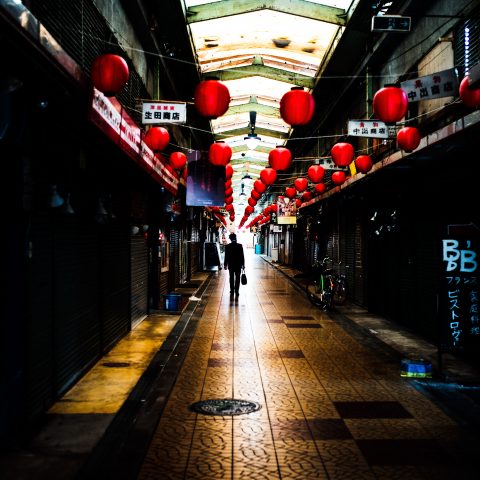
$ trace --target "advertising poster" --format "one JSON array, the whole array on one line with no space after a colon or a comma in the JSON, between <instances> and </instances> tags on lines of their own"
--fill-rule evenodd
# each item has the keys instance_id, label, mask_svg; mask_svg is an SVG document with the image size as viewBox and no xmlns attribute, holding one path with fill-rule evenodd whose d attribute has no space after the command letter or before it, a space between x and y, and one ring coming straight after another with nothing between
<instances>
[{"instance_id":1,"label":"advertising poster","mask_svg":"<svg viewBox=\"0 0 480 480\"><path fill-rule=\"evenodd\" d=\"M285 196L278 196L277 201L277 225L290 224L296 224L296 204L295 199L291 199Z\"/></svg>"},{"instance_id":2,"label":"advertising poster","mask_svg":"<svg viewBox=\"0 0 480 480\"><path fill-rule=\"evenodd\" d=\"M186 202L187 206L223 206L225 201L225 166L213 166L208 160L208 153L195 150L187 153L188 169L186 196Z\"/></svg>"}]
</instances>

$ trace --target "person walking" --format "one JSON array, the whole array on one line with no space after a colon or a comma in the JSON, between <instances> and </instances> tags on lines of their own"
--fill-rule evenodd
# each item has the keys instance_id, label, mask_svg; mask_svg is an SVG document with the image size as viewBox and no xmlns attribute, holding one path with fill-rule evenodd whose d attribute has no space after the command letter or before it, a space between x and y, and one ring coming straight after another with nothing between
<instances>
[{"instance_id":1,"label":"person walking","mask_svg":"<svg viewBox=\"0 0 480 480\"><path fill-rule=\"evenodd\" d=\"M243 246L237 242L236 234L232 233L229 235L230 243L225 246L224 268L229 270L230 290L230 295L233 296L234 292L238 297L240 284L241 272L245 265Z\"/></svg>"}]
</instances>

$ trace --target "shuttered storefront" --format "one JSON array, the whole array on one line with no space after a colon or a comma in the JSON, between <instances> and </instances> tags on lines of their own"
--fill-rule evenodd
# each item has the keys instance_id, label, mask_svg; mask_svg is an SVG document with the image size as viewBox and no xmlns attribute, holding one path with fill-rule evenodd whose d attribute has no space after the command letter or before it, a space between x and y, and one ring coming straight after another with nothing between
<instances>
[{"instance_id":1,"label":"shuttered storefront","mask_svg":"<svg viewBox=\"0 0 480 480\"><path fill-rule=\"evenodd\" d=\"M59 395L75 382L85 369L93 363L101 352L100 303L100 270L99 232L95 225L81 224L75 218L59 217L53 226L53 303L53 342L54 374L54 392Z\"/></svg>"},{"instance_id":2,"label":"shuttered storefront","mask_svg":"<svg viewBox=\"0 0 480 480\"><path fill-rule=\"evenodd\" d=\"M130 329L129 287L129 237L123 225L101 225L83 221L72 215L64 215L56 213L41 214L32 220L30 234L31 256L28 267L28 294L30 309L28 314L26 331L27 341L26 365L27 391L27 415L30 421L37 418L62 394L76 382L100 356Z\"/></svg>"},{"instance_id":3,"label":"shuttered storefront","mask_svg":"<svg viewBox=\"0 0 480 480\"><path fill-rule=\"evenodd\" d=\"M130 261L129 226L124 224L108 224L101 226L100 232L100 290L101 294L100 301L101 308L100 313L102 328L102 351L107 351L122 337L130 330Z\"/></svg>"},{"instance_id":4,"label":"shuttered storefront","mask_svg":"<svg viewBox=\"0 0 480 480\"><path fill-rule=\"evenodd\" d=\"M131 322L132 328L144 319L148 312L148 245L143 235L132 235L130 238L130 265L131 271L130 275L131 291L130 309L131 311Z\"/></svg>"},{"instance_id":5,"label":"shuttered storefront","mask_svg":"<svg viewBox=\"0 0 480 480\"><path fill-rule=\"evenodd\" d=\"M53 365L52 338L54 327L52 294L53 290L52 259L53 253L52 219L46 213L42 215L33 215L30 221L27 269L27 301L29 308L26 321L26 359L25 363L26 379L26 407L27 425L40 416L53 402L55 397L53 385L54 369Z\"/></svg>"}]
</instances>

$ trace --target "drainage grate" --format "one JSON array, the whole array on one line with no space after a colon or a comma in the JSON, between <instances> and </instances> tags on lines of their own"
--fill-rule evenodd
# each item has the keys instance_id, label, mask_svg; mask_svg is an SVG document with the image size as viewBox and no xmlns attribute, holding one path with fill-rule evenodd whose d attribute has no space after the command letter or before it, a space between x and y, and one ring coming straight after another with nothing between
<instances>
[{"instance_id":1,"label":"drainage grate","mask_svg":"<svg viewBox=\"0 0 480 480\"><path fill-rule=\"evenodd\" d=\"M261 407L259 403L251 401L235 399L212 399L210 400L200 401L191 405L191 409L195 412L207 415L228 416L247 414L259 410Z\"/></svg>"},{"instance_id":2,"label":"drainage grate","mask_svg":"<svg viewBox=\"0 0 480 480\"><path fill-rule=\"evenodd\" d=\"M129 367L130 365L130 363L124 362L105 362L101 364L107 367L118 368Z\"/></svg>"}]
</instances>

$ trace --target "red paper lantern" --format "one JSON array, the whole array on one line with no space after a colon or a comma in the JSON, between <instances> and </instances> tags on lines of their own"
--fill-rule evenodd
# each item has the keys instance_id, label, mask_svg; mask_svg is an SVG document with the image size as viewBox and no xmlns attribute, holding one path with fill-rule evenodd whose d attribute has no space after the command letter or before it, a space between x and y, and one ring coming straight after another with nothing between
<instances>
[{"instance_id":1,"label":"red paper lantern","mask_svg":"<svg viewBox=\"0 0 480 480\"><path fill-rule=\"evenodd\" d=\"M253 189L260 193L264 193L266 189L266 185L260 180L256 180L253 185Z\"/></svg>"},{"instance_id":2,"label":"red paper lantern","mask_svg":"<svg viewBox=\"0 0 480 480\"><path fill-rule=\"evenodd\" d=\"M268 206L263 210L263 214L266 215L268 215L269 214L271 210L270 206Z\"/></svg>"},{"instance_id":3,"label":"red paper lantern","mask_svg":"<svg viewBox=\"0 0 480 480\"><path fill-rule=\"evenodd\" d=\"M233 196L229 196L225 197L225 204L227 205L233 203Z\"/></svg>"},{"instance_id":4,"label":"red paper lantern","mask_svg":"<svg viewBox=\"0 0 480 480\"><path fill-rule=\"evenodd\" d=\"M235 219L235 215L233 214L232 213L229 217L229 218L232 223Z\"/></svg>"},{"instance_id":5,"label":"red paper lantern","mask_svg":"<svg viewBox=\"0 0 480 480\"><path fill-rule=\"evenodd\" d=\"M322 181L324 177L325 173L325 172L324 168L320 165L311 165L308 169L307 174L309 178L313 183L317 183Z\"/></svg>"},{"instance_id":6,"label":"red paper lantern","mask_svg":"<svg viewBox=\"0 0 480 480\"><path fill-rule=\"evenodd\" d=\"M292 126L299 126L308 124L314 115L315 103L312 95L301 87L293 87L290 91L284 94L280 102L280 115L284 121Z\"/></svg>"},{"instance_id":7,"label":"red paper lantern","mask_svg":"<svg viewBox=\"0 0 480 480\"><path fill-rule=\"evenodd\" d=\"M296 188L292 187L287 187L285 191L286 196L291 199L295 197L297 192Z\"/></svg>"},{"instance_id":8,"label":"red paper lantern","mask_svg":"<svg viewBox=\"0 0 480 480\"><path fill-rule=\"evenodd\" d=\"M225 197L233 196L232 195L233 193L233 189L230 187L225 190Z\"/></svg>"},{"instance_id":9,"label":"red paper lantern","mask_svg":"<svg viewBox=\"0 0 480 480\"><path fill-rule=\"evenodd\" d=\"M397 144L399 148L407 152L410 152L416 149L419 145L421 140L421 136L419 130L415 127L404 127L397 132Z\"/></svg>"},{"instance_id":10,"label":"red paper lantern","mask_svg":"<svg viewBox=\"0 0 480 480\"><path fill-rule=\"evenodd\" d=\"M227 164L225 168L225 178L228 179L232 178L234 172L233 167L229 164Z\"/></svg>"},{"instance_id":11,"label":"red paper lantern","mask_svg":"<svg viewBox=\"0 0 480 480\"><path fill-rule=\"evenodd\" d=\"M197 111L203 116L207 118L214 119L223 115L228 109L230 100L230 96L228 88L224 84L217 80L213 79L208 79L200 82L197 86L194 93L194 101Z\"/></svg>"},{"instance_id":12,"label":"red paper lantern","mask_svg":"<svg viewBox=\"0 0 480 480\"><path fill-rule=\"evenodd\" d=\"M387 85L375 93L373 100L373 110L376 117L387 124L393 124L401 120L406 114L408 106L408 99L406 93L399 87L392 85Z\"/></svg>"},{"instance_id":13,"label":"red paper lantern","mask_svg":"<svg viewBox=\"0 0 480 480\"><path fill-rule=\"evenodd\" d=\"M292 156L290 150L284 147L276 147L269 152L269 164L273 169L278 170L285 170L289 168L291 164L292 160Z\"/></svg>"},{"instance_id":14,"label":"red paper lantern","mask_svg":"<svg viewBox=\"0 0 480 480\"><path fill-rule=\"evenodd\" d=\"M459 94L461 99L464 104L468 107L474 108L480 106L480 88L473 89L469 87L469 76L465 76L461 82L459 88Z\"/></svg>"},{"instance_id":15,"label":"red paper lantern","mask_svg":"<svg viewBox=\"0 0 480 480\"><path fill-rule=\"evenodd\" d=\"M300 207L302 203L301 199L297 198L296 200L295 198L295 203L297 208L299 208Z\"/></svg>"},{"instance_id":16,"label":"red paper lantern","mask_svg":"<svg viewBox=\"0 0 480 480\"><path fill-rule=\"evenodd\" d=\"M253 207L257 204L257 200L253 199L255 198L250 197L248 200L248 204Z\"/></svg>"},{"instance_id":17,"label":"red paper lantern","mask_svg":"<svg viewBox=\"0 0 480 480\"><path fill-rule=\"evenodd\" d=\"M266 185L270 185L274 183L276 179L277 175L277 173L275 169L267 167L260 172L260 178L262 182Z\"/></svg>"},{"instance_id":18,"label":"red paper lantern","mask_svg":"<svg viewBox=\"0 0 480 480\"><path fill-rule=\"evenodd\" d=\"M245 213L249 215L254 212L254 206L248 205L245 209Z\"/></svg>"},{"instance_id":19,"label":"red paper lantern","mask_svg":"<svg viewBox=\"0 0 480 480\"><path fill-rule=\"evenodd\" d=\"M331 153L333 161L337 166L342 167L348 166L353 161L354 157L354 150L352 145L344 142L340 142L335 144L332 148Z\"/></svg>"},{"instance_id":20,"label":"red paper lantern","mask_svg":"<svg viewBox=\"0 0 480 480\"><path fill-rule=\"evenodd\" d=\"M120 56L112 54L103 54L96 58L92 63L91 76L92 82L94 86L108 97L120 92L128 81L129 77L129 69L125 60Z\"/></svg>"},{"instance_id":21,"label":"red paper lantern","mask_svg":"<svg viewBox=\"0 0 480 480\"><path fill-rule=\"evenodd\" d=\"M356 158L355 163L356 169L360 172L364 174L365 174L370 171L373 165L373 161L371 157L368 155L361 155Z\"/></svg>"},{"instance_id":22,"label":"red paper lantern","mask_svg":"<svg viewBox=\"0 0 480 480\"><path fill-rule=\"evenodd\" d=\"M326 191L326 185L323 183L319 183L315 185L315 191L316 193L321 195L322 194Z\"/></svg>"},{"instance_id":23,"label":"red paper lantern","mask_svg":"<svg viewBox=\"0 0 480 480\"><path fill-rule=\"evenodd\" d=\"M227 204L225 207L226 211L230 211L229 212L233 210L234 209L233 204Z\"/></svg>"},{"instance_id":24,"label":"red paper lantern","mask_svg":"<svg viewBox=\"0 0 480 480\"><path fill-rule=\"evenodd\" d=\"M144 143L154 152L159 152L164 150L169 144L170 138L168 130L162 127L150 127L144 137Z\"/></svg>"},{"instance_id":25,"label":"red paper lantern","mask_svg":"<svg viewBox=\"0 0 480 480\"><path fill-rule=\"evenodd\" d=\"M313 197L312 193L309 191L307 191L303 193L301 199L304 202L306 202L312 199Z\"/></svg>"},{"instance_id":26,"label":"red paper lantern","mask_svg":"<svg viewBox=\"0 0 480 480\"><path fill-rule=\"evenodd\" d=\"M231 187L232 185L232 181L233 180L229 179L225 182L225 189L227 189Z\"/></svg>"},{"instance_id":27,"label":"red paper lantern","mask_svg":"<svg viewBox=\"0 0 480 480\"><path fill-rule=\"evenodd\" d=\"M251 193L251 197L255 199L255 200L259 200L261 198L262 194L259 192L253 189L252 189Z\"/></svg>"},{"instance_id":28,"label":"red paper lantern","mask_svg":"<svg viewBox=\"0 0 480 480\"><path fill-rule=\"evenodd\" d=\"M210 163L216 166L226 166L230 160L232 155L232 151L230 146L224 142L220 141L212 144L209 149L209 159Z\"/></svg>"},{"instance_id":29,"label":"red paper lantern","mask_svg":"<svg viewBox=\"0 0 480 480\"><path fill-rule=\"evenodd\" d=\"M342 171L337 171L333 173L331 178L333 183L337 186L338 186L342 185L345 181L346 180L346 176L344 172Z\"/></svg>"},{"instance_id":30,"label":"red paper lantern","mask_svg":"<svg viewBox=\"0 0 480 480\"><path fill-rule=\"evenodd\" d=\"M276 213L278 209L278 205L275 203L271 205L271 211Z\"/></svg>"},{"instance_id":31,"label":"red paper lantern","mask_svg":"<svg viewBox=\"0 0 480 480\"><path fill-rule=\"evenodd\" d=\"M187 162L187 158L185 154L181 152L173 152L169 157L169 163L171 167L175 170L177 170L181 169L185 166Z\"/></svg>"},{"instance_id":32,"label":"red paper lantern","mask_svg":"<svg viewBox=\"0 0 480 480\"><path fill-rule=\"evenodd\" d=\"M297 178L296 180L295 178L294 185L295 187L298 192L302 192L305 191L308 185L308 180L305 178Z\"/></svg>"}]
</instances>

